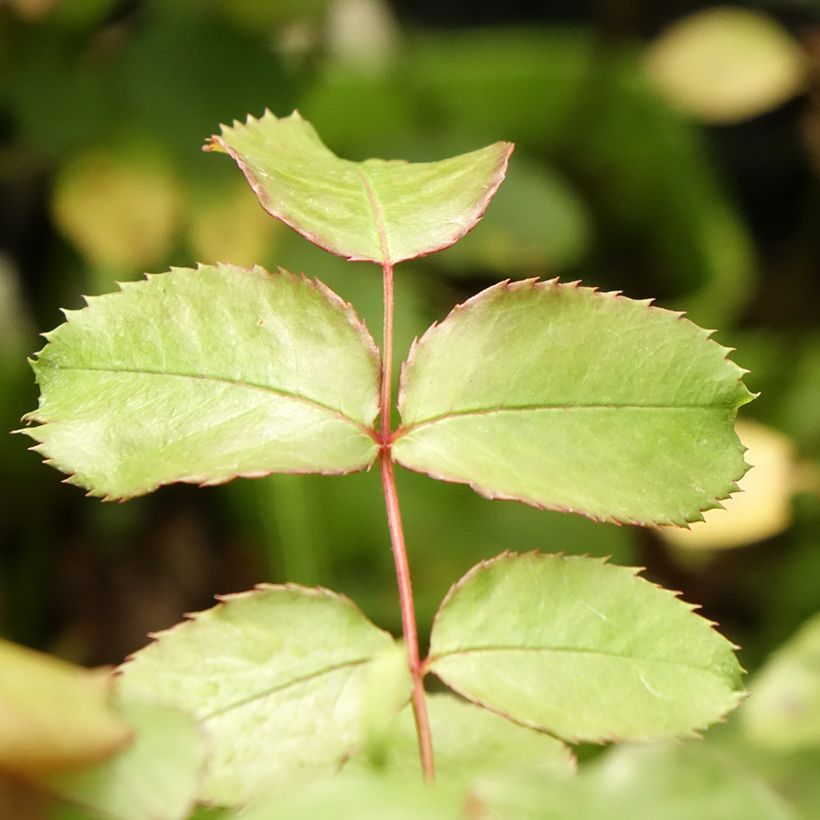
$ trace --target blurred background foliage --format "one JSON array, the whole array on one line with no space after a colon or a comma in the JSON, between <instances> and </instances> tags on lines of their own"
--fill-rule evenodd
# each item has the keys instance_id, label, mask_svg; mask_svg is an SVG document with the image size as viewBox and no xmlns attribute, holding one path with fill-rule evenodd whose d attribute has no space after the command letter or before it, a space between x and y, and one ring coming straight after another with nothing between
<instances>
[{"instance_id":1,"label":"blurred background foliage","mask_svg":"<svg viewBox=\"0 0 820 820\"><path fill-rule=\"evenodd\" d=\"M647 577L681 591L740 646L743 663L753 672L820 607L820 5L814 0L773 0L721 6L689 0L450 2L367 0L6 0L0 3L0 421L10 431L37 400L26 357L41 345L36 334L61 322L60 311L145 272L214 261L282 266L316 276L354 303L378 338L381 325L380 271L327 256L265 215L231 163L198 150L219 125L268 108L282 116L297 107L340 156L436 159L505 138L518 144L507 180L478 228L453 249L400 266L397 275L397 364L412 341L455 303L503 277L561 276L681 309L732 347L759 399L743 411L742 437L749 448L748 494L688 533L639 530L482 499L467 489L403 472L398 476L423 634L447 586L477 561L507 549L612 555L614 562L647 566ZM0 628L5 637L87 664L114 663L187 611L209 607L214 593L236 591L259 581L315 583L347 593L377 622L398 632L400 620L378 476L268 478L207 489L177 486L120 506L88 500L30 453L21 437L6 437L0 446ZM816 639L800 643L809 695L780 692L776 673L765 678L765 691L791 721L814 708L815 728L791 745L762 718L716 732L719 742L739 749L783 791L820 817L820 670Z\"/></svg>"}]
</instances>

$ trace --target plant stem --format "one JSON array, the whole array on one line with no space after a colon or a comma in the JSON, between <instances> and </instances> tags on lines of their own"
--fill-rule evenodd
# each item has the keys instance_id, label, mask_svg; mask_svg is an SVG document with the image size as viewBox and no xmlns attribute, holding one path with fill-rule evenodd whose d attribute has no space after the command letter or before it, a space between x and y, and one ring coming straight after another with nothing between
<instances>
[{"instance_id":1,"label":"plant stem","mask_svg":"<svg viewBox=\"0 0 820 820\"><path fill-rule=\"evenodd\" d=\"M399 594L403 633L412 681L412 702L417 733L422 770L425 780L432 782L434 778L434 763L431 734L423 684L423 671L420 659L418 636L410 572L390 447L392 402L391 398L392 376L393 320L393 267L388 261L383 265L384 279L384 327L381 396L381 418L380 437L381 441L380 468Z\"/></svg>"}]
</instances>

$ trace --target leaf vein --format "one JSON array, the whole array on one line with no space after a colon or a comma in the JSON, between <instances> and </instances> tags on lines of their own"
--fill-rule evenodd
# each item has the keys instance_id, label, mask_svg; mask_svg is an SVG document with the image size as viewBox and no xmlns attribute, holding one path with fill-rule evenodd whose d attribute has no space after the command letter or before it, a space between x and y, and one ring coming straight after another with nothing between
<instances>
[{"instance_id":1,"label":"leaf vein","mask_svg":"<svg viewBox=\"0 0 820 820\"><path fill-rule=\"evenodd\" d=\"M669 666L714 674L714 669L710 666L701 666L677 660L634 656L604 650L579 647L519 646L500 646L473 647L448 651L429 656L427 665L433 667L438 660L459 655L479 654L493 652L538 653L559 653L589 655L596 655L612 659Z\"/></svg>"},{"instance_id":2,"label":"leaf vein","mask_svg":"<svg viewBox=\"0 0 820 820\"><path fill-rule=\"evenodd\" d=\"M717 404L643 404L621 403L577 404L569 403L557 404L540 404L458 410L453 410L419 421L404 425L397 430L393 437L394 441L417 429L435 424L452 418L485 416L524 412L553 412L562 411L566 412L612 410L682 411L695 410L709 410L728 411L731 407Z\"/></svg>"},{"instance_id":3,"label":"leaf vein","mask_svg":"<svg viewBox=\"0 0 820 820\"><path fill-rule=\"evenodd\" d=\"M66 371L107 373L112 374L127 374L187 379L199 381L209 381L226 385L246 388L264 392L305 404L324 411L341 420L354 426L370 438L377 440L376 432L365 424L349 416L338 409L303 395L272 386L243 381L226 377L209 374L186 373L167 371L157 371L148 369L59 365L52 364L46 361L39 361L40 365Z\"/></svg>"},{"instance_id":4,"label":"leaf vein","mask_svg":"<svg viewBox=\"0 0 820 820\"><path fill-rule=\"evenodd\" d=\"M373 657L365 657L351 660L323 668L305 675L293 678L285 682L254 693L203 715L198 719L204 722L263 698L287 689L344 669L351 669L371 661Z\"/></svg>"}]
</instances>

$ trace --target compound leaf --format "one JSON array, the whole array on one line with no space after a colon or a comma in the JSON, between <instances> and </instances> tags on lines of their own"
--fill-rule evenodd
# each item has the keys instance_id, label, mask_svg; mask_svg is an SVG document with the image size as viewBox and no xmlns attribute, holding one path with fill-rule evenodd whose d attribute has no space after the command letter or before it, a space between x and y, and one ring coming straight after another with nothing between
<instances>
[{"instance_id":1,"label":"compound leaf","mask_svg":"<svg viewBox=\"0 0 820 820\"><path fill-rule=\"evenodd\" d=\"M606 564L598 559L537 554L505 555L477 566L453 587L440 608L433 626L428 668L459 693L514 720L570 740L650 739L693 734L734 708L742 695L741 672L730 643L672 594L636 576L635 570Z\"/></svg>"},{"instance_id":2,"label":"compound leaf","mask_svg":"<svg viewBox=\"0 0 820 820\"><path fill-rule=\"evenodd\" d=\"M369 467L377 452L372 425L376 415L380 364L375 344L352 308L319 283L287 273L219 265L177 270L123 286L121 293L89 298L86 309L66 312L68 321L46 336L48 342L33 364L42 395L39 408L26 418L41 425L26 430L49 463L70 474L69 482L88 488L92 494L114 500L139 495L174 481L214 484L239 476L259 476L274 472L344 473Z\"/></svg>"},{"instance_id":3,"label":"compound leaf","mask_svg":"<svg viewBox=\"0 0 820 820\"><path fill-rule=\"evenodd\" d=\"M584 513L592 518L634 523L684 523L702 518L700 511L718 506L716 500L727 497L747 468L733 426L737 408L752 398L740 379L743 371L725 358L728 351L709 339L709 334L676 314L610 293L549 281L529 280L495 285L454 310L441 324L435 325L416 343L403 369L399 405L402 421L391 448L395 459L404 466L446 480L467 483L489 498L512 498L539 506Z\"/></svg>"},{"instance_id":4,"label":"compound leaf","mask_svg":"<svg viewBox=\"0 0 820 820\"><path fill-rule=\"evenodd\" d=\"M275 783L288 783L295 778L333 773L364 742L366 694L372 662L393 649L394 640L367 620L349 600L325 590L285 586L261 586L255 591L226 596L218 606L192 616L191 620L157 636L157 641L135 654L122 668L120 690L124 696L175 707L190 713L201 726L211 749L201 798L228 805L241 804ZM394 708L399 708L407 698L408 687L404 687Z\"/></svg>"},{"instance_id":5,"label":"compound leaf","mask_svg":"<svg viewBox=\"0 0 820 820\"><path fill-rule=\"evenodd\" d=\"M205 149L226 152L237 162L266 211L327 251L354 260L393 264L446 248L455 243L477 223L504 177L508 158L514 146L502 141L479 150L437 162L417 163L371 159L358 163L338 158L323 144L311 124L296 113L281 119L267 111L261 119L249 117L244 125L236 121L232 127L223 126L221 136L213 136Z\"/></svg>"}]
</instances>

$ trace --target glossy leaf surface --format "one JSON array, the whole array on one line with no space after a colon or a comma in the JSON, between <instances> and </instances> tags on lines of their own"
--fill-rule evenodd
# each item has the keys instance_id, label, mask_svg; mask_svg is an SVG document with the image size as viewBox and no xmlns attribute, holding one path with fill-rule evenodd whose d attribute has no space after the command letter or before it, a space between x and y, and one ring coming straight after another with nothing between
<instances>
[{"instance_id":1,"label":"glossy leaf surface","mask_svg":"<svg viewBox=\"0 0 820 820\"><path fill-rule=\"evenodd\" d=\"M377 453L371 430L377 410L379 359L374 343L352 308L316 281L288 274L223 265L181 269L122 286L122 292L88 299L88 308L67 312L68 321L51 333L33 365L42 394L40 405L27 419L41 424L27 431L49 463L70 474L69 481L111 500L135 496L174 481L214 484L239 476L258 476L273 472L344 473L368 467Z\"/></svg>"},{"instance_id":2,"label":"glossy leaf surface","mask_svg":"<svg viewBox=\"0 0 820 820\"><path fill-rule=\"evenodd\" d=\"M598 559L537 554L505 555L474 568L449 593L438 613L432 630L429 669L463 696L522 723L545 730L569 740L649 739L693 734L736 706L742 694L741 671L730 644L684 602L637 576L634 569L612 566Z\"/></svg>"},{"instance_id":3,"label":"glossy leaf surface","mask_svg":"<svg viewBox=\"0 0 820 820\"><path fill-rule=\"evenodd\" d=\"M453 244L476 224L502 181L512 144L500 142L473 152L437 162L417 163L371 159L358 163L338 158L322 143L314 128L297 113L281 119L268 112L260 119L249 117L245 124L236 123L231 127L223 127L221 135L212 137L206 149L226 152L235 159L265 209L308 239L335 254L354 260L395 263L440 250Z\"/></svg>"},{"instance_id":4,"label":"glossy leaf surface","mask_svg":"<svg viewBox=\"0 0 820 820\"><path fill-rule=\"evenodd\" d=\"M128 748L97 766L77 772L52 777L41 785L62 799L110 820L183 820L188 817L200 785L204 761L204 752L199 729L190 718L178 710L162 706L133 702L120 704L120 710L135 729L135 740Z\"/></svg>"},{"instance_id":5,"label":"glossy leaf surface","mask_svg":"<svg viewBox=\"0 0 820 820\"><path fill-rule=\"evenodd\" d=\"M348 600L324 590L285 586L263 586L255 591L225 597L222 603L157 636L157 641L134 655L123 667L120 688L125 696L177 707L191 714L203 728L211 751L202 798L229 805L244 802L273 784L332 773L363 743L365 698L372 661L393 648L393 638L370 623ZM407 687L393 708L398 708L407 699Z\"/></svg>"},{"instance_id":6,"label":"glossy leaf surface","mask_svg":"<svg viewBox=\"0 0 820 820\"><path fill-rule=\"evenodd\" d=\"M0 642L0 769L28 778L53 772L76 769L105 758L130 742L132 735L129 725L115 710L111 702L112 680L107 672L86 670L60 660L5 641Z\"/></svg>"},{"instance_id":7,"label":"glossy leaf surface","mask_svg":"<svg viewBox=\"0 0 820 820\"><path fill-rule=\"evenodd\" d=\"M528 280L495 285L454 310L442 323L433 326L414 347L403 371L399 405L402 421L393 445L393 457L404 466L446 480L468 483L489 498L513 498L539 506L584 513L594 518L634 523L683 523L694 520L731 492L746 468L733 426L737 408L752 397L740 380L743 371L726 359L727 349L709 340L709 334L676 314L613 294L572 285Z\"/></svg>"}]
</instances>

